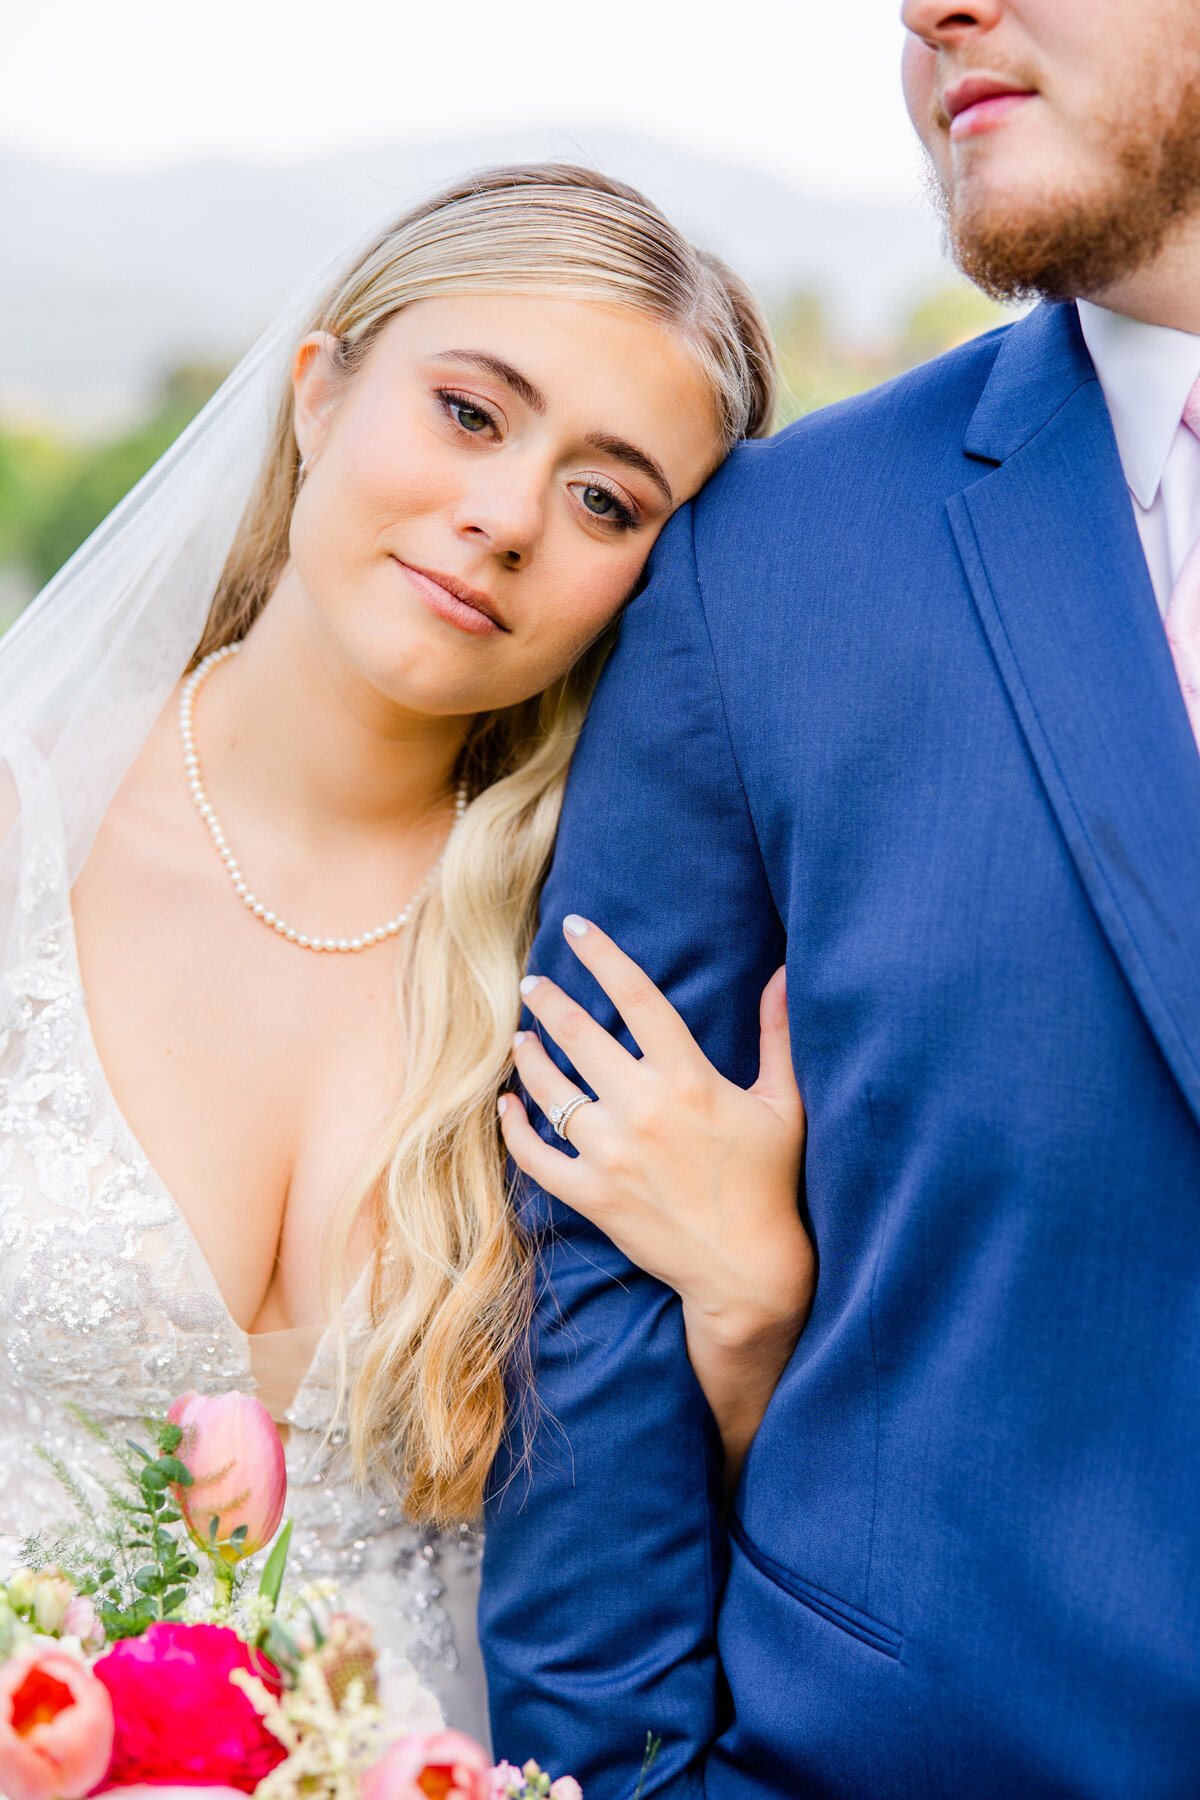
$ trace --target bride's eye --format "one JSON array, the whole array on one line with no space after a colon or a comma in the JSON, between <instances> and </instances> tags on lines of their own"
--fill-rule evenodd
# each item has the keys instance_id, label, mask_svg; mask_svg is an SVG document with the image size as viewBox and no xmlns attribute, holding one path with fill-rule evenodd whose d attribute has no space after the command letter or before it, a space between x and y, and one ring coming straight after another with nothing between
<instances>
[{"instance_id":1,"label":"bride's eye","mask_svg":"<svg viewBox=\"0 0 1200 1800\"><path fill-rule=\"evenodd\" d=\"M575 490L584 509L600 522L624 529L632 528L637 521L630 509L622 503L610 489L595 483L577 483Z\"/></svg>"},{"instance_id":2,"label":"bride's eye","mask_svg":"<svg viewBox=\"0 0 1200 1800\"><path fill-rule=\"evenodd\" d=\"M472 435L479 435L495 426L495 421L491 414L468 396L439 389L439 397L444 408L459 427Z\"/></svg>"}]
</instances>

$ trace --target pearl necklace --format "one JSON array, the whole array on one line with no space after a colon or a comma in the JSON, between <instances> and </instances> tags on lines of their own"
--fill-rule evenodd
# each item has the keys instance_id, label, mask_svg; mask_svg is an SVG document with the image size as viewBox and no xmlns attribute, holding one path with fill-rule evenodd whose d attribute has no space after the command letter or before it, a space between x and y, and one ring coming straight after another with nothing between
<instances>
[{"instance_id":1,"label":"pearl necklace","mask_svg":"<svg viewBox=\"0 0 1200 1800\"><path fill-rule=\"evenodd\" d=\"M430 876L401 912L384 924L351 939L322 938L299 932L258 900L246 882L238 862L225 837L221 823L206 794L195 744L194 719L196 694L204 680L218 663L239 652L243 644L239 640L207 655L184 682L179 701L179 727L189 787L195 806L229 875L234 891L251 914L281 937L303 949L320 952L359 952L397 935L409 919L416 904L426 895L439 874L443 858L439 859ZM467 807L466 784L460 781L455 800L454 823L461 819Z\"/></svg>"}]
</instances>

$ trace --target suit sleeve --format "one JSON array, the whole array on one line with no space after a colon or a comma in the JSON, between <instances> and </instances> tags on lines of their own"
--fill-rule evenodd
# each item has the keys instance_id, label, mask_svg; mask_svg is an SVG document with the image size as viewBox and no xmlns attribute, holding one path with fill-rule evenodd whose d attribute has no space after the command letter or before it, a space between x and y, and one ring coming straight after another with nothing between
<instances>
[{"instance_id":1,"label":"suit sleeve","mask_svg":"<svg viewBox=\"0 0 1200 1800\"><path fill-rule=\"evenodd\" d=\"M701 1800L704 1750L722 1726L714 1626L727 1555L718 1513L719 1468L714 1425L686 1358L680 1307L675 1295L630 1265L598 1230L536 1189L523 1208L540 1257L532 1391L513 1396L518 1422L492 1475L480 1618L496 1755L578 1775L588 1800L631 1800L648 1732L664 1741L645 1794ZM684 508L661 539L646 588L629 606L577 750L530 965L580 998L612 1030L618 1027L611 1005L566 948L560 928L564 913L577 911L605 928L662 985L722 1072L746 1086L756 1076L758 995L783 955L783 938L736 770L697 584L690 509Z\"/></svg>"}]
</instances>

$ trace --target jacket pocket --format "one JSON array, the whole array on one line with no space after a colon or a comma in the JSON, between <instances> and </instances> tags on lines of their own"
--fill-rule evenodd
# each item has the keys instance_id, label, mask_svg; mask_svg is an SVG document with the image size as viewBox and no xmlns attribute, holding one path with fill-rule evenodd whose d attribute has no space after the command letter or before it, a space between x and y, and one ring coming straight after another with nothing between
<instances>
[{"instance_id":1,"label":"jacket pocket","mask_svg":"<svg viewBox=\"0 0 1200 1800\"><path fill-rule=\"evenodd\" d=\"M730 1524L730 1534L737 1547L752 1565L767 1579L827 1621L885 1656L898 1660L903 1651L903 1637L899 1632L804 1580L776 1562L753 1543L736 1517Z\"/></svg>"}]
</instances>

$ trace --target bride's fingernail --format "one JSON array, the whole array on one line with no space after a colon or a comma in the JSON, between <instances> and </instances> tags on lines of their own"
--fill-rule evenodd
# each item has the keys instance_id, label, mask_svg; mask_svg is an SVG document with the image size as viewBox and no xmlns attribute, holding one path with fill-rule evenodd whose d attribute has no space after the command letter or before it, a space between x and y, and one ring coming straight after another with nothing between
<instances>
[{"instance_id":1,"label":"bride's fingernail","mask_svg":"<svg viewBox=\"0 0 1200 1800\"><path fill-rule=\"evenodd\" d=\"M528 975L519 982L519 991L521 995L526 997L533 993L540 983L541 977L534 975Z\"/></svg>"},{"instance_id":2,"label":"bride's fingernail","mask_svg":"<svg viewBox=\"0 0 1200 1800\"><path fill-rule=\"evenodd\" d=\"M514 1050L520 1047L529 1034L525 1030L520 1030L514 1036L512 1046Z\"/></svg>"},{"instance_id":3,"label":"bride's fingernail","mask_svg":"<svg viewBox=\"0 0 1200 1800\"><path fill-rule=\"evenodd\" d=\"M503 1117L509 1103L509 1096L505 1095L501 1095L497 1104L497 1110L498 1116Z\"/></svg>"},{"instance_id":4,"label":"bride's fingernail","mask_svg":"<svg viewBox=\"0 0 1200 1800\"><path fill-rule=\"evenodd\" d=\"M563 930L572 937L581 937L586 934L589 928L588 921L578 915L570 914L563 919Z\"/></svg>"}]
</instances>

